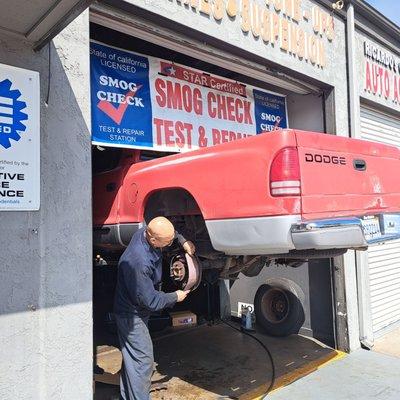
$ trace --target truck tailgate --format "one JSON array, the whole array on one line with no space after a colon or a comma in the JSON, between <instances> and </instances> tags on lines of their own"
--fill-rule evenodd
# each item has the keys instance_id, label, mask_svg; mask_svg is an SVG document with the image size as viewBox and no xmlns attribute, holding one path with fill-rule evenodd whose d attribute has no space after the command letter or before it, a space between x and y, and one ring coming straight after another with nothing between
<instances>
[{"instance_id":1,"label":"truck tailgate","mask_svg":"<svg viewBox=\"0 0 400 400\"><path fill-rule=\"evenodd\" d=\"M296 131L296 137L299 155L301 179L302 207L302 214L304 218L309 219L315 218L371 214L382 212L398 211L400 206L400 152L398 148L373 142L329 135L318 135L308 132Z\"/></svg>"}]
</instances>

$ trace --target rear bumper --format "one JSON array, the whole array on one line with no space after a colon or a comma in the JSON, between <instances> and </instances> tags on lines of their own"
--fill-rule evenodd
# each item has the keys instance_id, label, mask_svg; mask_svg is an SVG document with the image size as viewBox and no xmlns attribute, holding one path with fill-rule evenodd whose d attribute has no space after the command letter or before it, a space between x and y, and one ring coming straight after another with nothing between
<instances>
[{"instance_id":1,"label":"rear bumper","mask_svg":"<svg viewBox=\"0 0 400 400\"><path fill-rule=\"evenodd\" d=\"M362 218L354 217L306 221L302 220L300 215L219 220L206 221L207 228L214 248L227 254L236 255L246 255L263 254L267 255L287 253L292 250L302 250L313 249L317 250L336 249L364 249L370 245L400 238L400 214L377 214L379 222L379 232L374 225L366 228Z\"/></svg>"},{"instance_id":2,"label":"rear bumper","mask_svg":"<svg viewBox=\"0 0 400 400\"><path fill-rule=\"evenodd\" d=\"M380 236L376 235L372 229L367 235L362 218L354 217L305 221L298 215L233 219L209 220L205 221L212 244L215 249L230 255L271 255L284 254L294 250L363 249L372 244L400 238L400 214L378 214ZM121 251L127 246L134 232L141 227L143 223L105 225L94 229L94 243L96 248L112 251Z\"/></svg>"},{"instance_id":3,"label":"rear bumper","mask_svg":"<svg viewBox=\"0 0 400 400\"><path fill-rule=\"evenodd\" d=\"M363 225L363 218L354 217L311 221L294 224L291 228L292 239L296 249L306 249L313 248L317 249L340 248L352 248L354 249L367 247L372 244L383 242L400 238L400 214L381 214L377 216L380 228L371 230L367 233Z\"/></svg>"}]
</instances>

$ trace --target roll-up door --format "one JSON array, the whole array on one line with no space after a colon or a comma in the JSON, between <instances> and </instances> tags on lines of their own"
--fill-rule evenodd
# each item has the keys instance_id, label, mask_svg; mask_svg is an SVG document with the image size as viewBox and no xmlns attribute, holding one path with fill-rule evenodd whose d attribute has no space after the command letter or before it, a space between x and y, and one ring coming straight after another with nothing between
<instances>
[{"instance_id":1,"label":"roll-up door","mask_svg":"<svg viewBox=\"0 0 400 400\"><path fill-rule=\"evenodd\" d=\"M368 251L368 262L370 289L371 315L374 334L391 325L400 321L400 239L380 245L370 247ZM361 137L364 139L383 143L393 145L400 147L400 117L389 115L365 106L361 106Z\"/></svg>"}]
</instances>

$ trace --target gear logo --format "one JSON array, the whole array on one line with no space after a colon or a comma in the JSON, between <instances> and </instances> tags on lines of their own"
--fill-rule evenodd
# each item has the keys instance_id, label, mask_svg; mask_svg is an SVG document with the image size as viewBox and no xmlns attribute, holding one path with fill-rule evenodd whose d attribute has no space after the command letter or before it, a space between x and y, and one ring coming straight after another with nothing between
<instances>
[{"instance_id":1,"label":"gear logo","mask_svg":"<svg viewBox=\"0 0 400 400\"><path fill-rule=\"evenodd\" d=\"M10 139L17 141L21 138L20 133L25 131L26 127L22 121L26 121L28 119L28 115L22 111L26 106L25 102L18 100L21 95L20 91L16 89L11 90L12 82L8 79L0 81L0 145L6 149L11 147Z\"/></svg>"}]
</instances>

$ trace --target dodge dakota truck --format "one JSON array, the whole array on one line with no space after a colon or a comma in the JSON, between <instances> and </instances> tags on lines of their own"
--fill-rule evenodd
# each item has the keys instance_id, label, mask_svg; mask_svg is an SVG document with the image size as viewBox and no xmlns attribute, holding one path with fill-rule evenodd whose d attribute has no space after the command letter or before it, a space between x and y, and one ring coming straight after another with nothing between
<instances>
[{"instance_id":1,"label":"dodge dakota truck","mask_svg":"<svg viewBox=\"0 0 400 400\"><path fill-rule=\"evenodd\" d=\"M396 238L400 233L400 149L386 145L324 134L292 130L272 132L186 153L168 156L146 161L146 151L123 149L114 169L94 175L94 220L96 245L117 252L126 247L133 233L147 220L157 215L167 216L192 240L197 244L199 256L212 259L263 255L268 258L305 259L339 254L348 249L366 249L370 243Z\"/></svg>"},{"instance_id":2,"label":"dodge dakota truck","mask_svg":"<svg viewBox=\"0 0 400 400\"><path fill-rule=\"evenodd\" d=\"M160 153L143 150L121 149L107 149L113 154L94 174L93 182L94 222L94 242L96 250L115 255L121 254L135 231L154 216L163 215L169 218L180 232L195 243L202 270L217 269L221 277L228 278L236 277L240 271L249 276L256 276L263 267L271 261L295 267L309 259L339 256L349 249L365 250L370 244L400 238L400 150L395 147L372 142L318 133L286 129L246 138L190 152L160 157Z\"/></svg>"}]
</instances>

